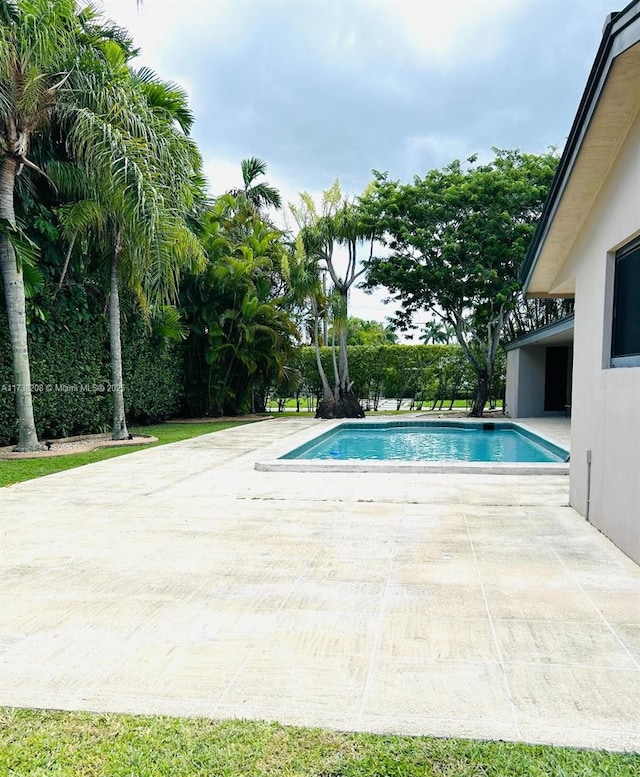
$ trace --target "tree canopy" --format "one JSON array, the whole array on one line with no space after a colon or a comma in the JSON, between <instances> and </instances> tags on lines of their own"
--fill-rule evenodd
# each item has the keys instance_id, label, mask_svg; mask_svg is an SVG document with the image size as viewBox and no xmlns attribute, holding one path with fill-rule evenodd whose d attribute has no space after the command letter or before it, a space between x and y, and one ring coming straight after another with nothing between
<instances>
[{"instance_id":1,"label":"tree canopy","mask_svg":"<svg viewBox=\"0 0 640 777\"><path fill-rule=\"evenodd\" d=\"M398 338L393 328L390 324L384 324L374 320L366 320L356 317L349 316L347 322L347 344L350 346L363 346L388 345L396 343ZM332 333L331 331L328 336L331 340Z\"/></svg>"},{"instance_id":2,"label":"tree canopy","mask_svg":"<svg viewBox=\"0 0 640 777\"><path fill-rule=\"evenodd\" d=\"M494 149L495 156L491 162L480 164L475 156L463 163L457 160L442 169L435 169L407 184L389 180L387 174L375 173L375 182L361 202L363 213L389 249L388 255L378 255L366 261L368 287L386 286L398 306L395 321L407 327L414 312L427 309L451 326L476 375L477 389L472 415L481 415L485 406L503 326L516 304L520 286L517 275L556 169L557 158L554 152L538 155Z\"/></svg>"}]
</instances>

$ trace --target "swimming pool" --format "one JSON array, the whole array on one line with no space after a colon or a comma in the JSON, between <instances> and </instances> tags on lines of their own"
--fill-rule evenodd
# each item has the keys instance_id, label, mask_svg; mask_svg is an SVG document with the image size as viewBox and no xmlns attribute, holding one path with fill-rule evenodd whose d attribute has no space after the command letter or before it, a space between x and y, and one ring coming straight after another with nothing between
<instances>
[{"instance_id":1,"label":"swimming pool","mask_svg":"<svg viewBox=\"0 0 640 777\"><path fill-rule=\"evenodd\" d=\"M410 419L401 421L372 420L362 421L320 421L317 429L309 429L297 436L302 438L295 447L290 443L288 449L284 438L270 458L257 461L254 468L264 472L332 472L457 473L535 475L569 475L568 450L538 435L518 422L477 420ZM362 443L362 433L367 441Z\"/></svg>"},{"instance_id":2,"label":"swimming pool","mask_svg":"<svg viewBox=\"0 0 640 777\"><path fill-rule=\"evenodd\" d=\"M392 422L372 422L344 423L283 455L281 459L327 460L332 461L360 461L364 460L426 462L475 462L560 463L566 461L567 451L509 422L489 422L479 423L424 421L396 421Z\"/></svg>"}]
</instances>

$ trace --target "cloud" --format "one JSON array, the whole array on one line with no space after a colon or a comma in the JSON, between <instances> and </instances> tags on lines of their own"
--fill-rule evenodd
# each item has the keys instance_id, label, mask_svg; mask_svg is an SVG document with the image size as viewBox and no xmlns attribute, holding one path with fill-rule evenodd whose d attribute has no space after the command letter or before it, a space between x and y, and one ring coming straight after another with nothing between
<instances>
[{"instance_id":1,"label":"cloud","mask_svg":"<svg viewBox=\"0 0 640 777\"><path fill-rule=\"evenodd\" d=\"M196 117L194 133L204 157L212 192L219 193L239 183L240 159L258 155L268 163L268 180L282 190L286 202L303 189L319 195L338 175L344 191L355 195L364 189L374 168L404 180L475 153L490 159L492 146L542 153L549 144L562 145L567 135L600 40L602 24L611 0L378 0L149 0L138 14L135 0L106 0L106 13L129 28L142 51L141 62L187 87Z\"/></svg>"},{"instance_id":2,"label":"cloud","mask_svg":"<svg viewBox=\"0 0 640 777\"><path fill-rule=\"evenodd\" d=\"M406 173L404 177L409 177L412 171L418 173L428 169L427 165L438 167L444 166L455 159L467 159L473 152L469 138L447 135L413 135L404 139L404 155L403 168Z\"/></svg>"},{"instance_id":3,"label":"cloud","mask_svg":"<svg viewBox=\"0 0 640 777\"><path fill-rule=\"evenodd\" d=\"M384 19L386 29L396 29L398 36L404 38L415 56L447 68L464 67L475 60L497 57L504 45L514 20L532 0L393 0L368 0Z\"/></svg>"},{"instance_id":4,"label":"cloud","mask_svg":"<svg viewBox=\"0 0 640 777\"><path fill-rule=\"evenodd\" d=\"M530 146L533 137L536 149L562 140L561 130L547 128L551 114L559 115L558 126L567 126L595 49L607 0L590 0L588 20L585 5L572 0L440 0L216 0L147 0L139 13L133 0L106 0L105 11L130 28L142 51L142 61L188 88L197 118L196 135L206 157L234 160L253 154L261 156L287 179L298 179L294 189L327 187L340 174L345 188L362 189L374 167L403 174L413 159L424 165L444 163L442 156L450 147L455 156L498 146Z\"/></svg>"}]
</instances>

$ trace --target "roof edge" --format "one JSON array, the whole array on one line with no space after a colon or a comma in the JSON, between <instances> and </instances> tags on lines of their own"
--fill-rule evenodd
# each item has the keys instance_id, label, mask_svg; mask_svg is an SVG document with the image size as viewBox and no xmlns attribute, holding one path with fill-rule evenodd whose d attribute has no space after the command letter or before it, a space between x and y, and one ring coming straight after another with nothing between
<instances>
[{"instance_id":1,"label":"roof edge","mask_svg":"<svg viewBox=\"0 0 640 777\"><path fill-rule=\"evenodd\" d=\"M504 345L505 350L509 351L528 344L534 344L540 340L547 337L568 332L574 329L575 314L570 314L549 324L543 326L519 336Z\"/></svg>"},{"instance_id":2,"label":"roof edge","mask_svg":"<svg viewBox=\"0 0 640 777\"><path fill-rule=\"evenodd\" d=\"M571 174L594 111L605 85L607 75L615 56L611 56L616 38L634 21L640 17L640 0L632 0L622 11L610 13L606 18L602 38L562 155L524 261L518 273L518 278L522 284L524 293L526 293L534 271L541 248Z\"/></svg>"}]
</instances>

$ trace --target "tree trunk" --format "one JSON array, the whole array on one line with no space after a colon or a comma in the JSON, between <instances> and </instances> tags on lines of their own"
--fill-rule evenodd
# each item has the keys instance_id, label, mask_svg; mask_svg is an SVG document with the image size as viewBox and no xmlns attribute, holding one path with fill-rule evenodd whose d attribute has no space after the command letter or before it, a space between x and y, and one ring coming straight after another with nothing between
<instances>
[{"instance_id":1,"label":"tree trunk","mask_svg":"<svg viewBox=\"0 0 640 777\"><path fill-rule=\"evenodd\" d=\"M347 325L345 321L344 326L340 328L339 337L339 364L338 368L339 372L339 383L340 395L346 395L350 389L350 382L348 365L347 344Z\"/></svg>"},{"instance_id":2,"label":"tree trunk","mask_svg":"<svg viewBox=\"0 0 640 777\"><path fill-rule=\"evenodd\" d=\"M327 294L326 269L322 273L322 283L324 303L324 308L322 313L323 325L323 344L325 347L328 343L328 313Z\"/></svg>"},{"instance_id":3,"label":"tree trunk","mask_svg":"<svg viewBox=\"0 0 640 777\"><path fill-rule=\"evenodd\" d=\"M331 397L331 400L321 399L318 403L315 417L324 419L345 418L364 418L365 414L360 404L351 391L346 396L335 398Z\"/></svg>"},{"instance_id":4,"label":"tree trunk","mask_svg":"<svg viewBox=\"0 0 640 777\"><path fill-rule=\"evenodd\" d=\"M464 352L476 375L477 382L475 399L469 415L473 417L482 417L484 409L489 397L491 380L493 375L495 360L504 321L504 311L501 309L498 315L487 324L486 348L481 359L476 359L470 349L463 335L462 317L458 315L456 319L456 336Z\"/></svg>"},{"instance_id":5,"label":"tree trunk","mask_svg":"<svg viewBox=\"0 0 640 777\"><path fill-rule=\"evenodd\" d=\"M335 390L328 395L324 394L323 398L318 404L315 417L324 419L341 418L364 418L365 414L360 404L354 395L348 382L348 369L346 351L346 342L347 338L346 327L339 332L340 343L339 348L339 364L336 364L335 355L335 331L336 327L334 321L334 334L332 344L332 353L334 362L335 380Z\"/></svg>"},{"instance_id":6,"label":"tree trunk","mask_svg":"<svg viewBox=\"0 0 640 777\"><path fill-rule=\"evenodd\" d=\"M119 282L118 278L121 255L121 236L118 232L115 239L114 254L111 270L109 309L109 318L112 384L111 388L113 399L113 417L112 440L126 440L129 435L125 418L124 391L122 367L122 356L120 324Z\"/></svg>"},{"instance_id":7,"label":"tree trunk","mask_svg":"<svg viewBox=\"0 0 640 777\"><path fill-rule=\"evenodd\" d=\"M335 332L336 328L335 318L334 320L332 329L331 344L331 352L334 377L334 388L333 395L336 400L339 395L339 381L340 383L338 364L336 354Z\"/></svg>"},{"instance_id":8,"label":"tree trunk","mask_svg":"<svg viewBox=\"0 0 640 777\"><path fill-rule=\"evenodd\" d=\"M329 399L333 396L322 364L319 343L319 321L316 313L314 316L314 347L317 365L322 385L323 394L324 400Z\"/></svg>"},{"instance_id":9,"label":"tree trunk","mask_svg":"<svg viewBox=\"0 0 640 777\"><path fill-rule=\"evenodd\" d=\"M482 417L484 409L489 397L490 383L490 378L486 371L483 371L477 375L477 381L476 394L470 414L471 417Z\"/></svg>"},{"instance_id":10,"label":"tree trunk","mask_svg":"<svg viewBox=\"0 0 640 777\"><path fill-rule=\"evenodd\" d=\"M22 271L17 266L15 251L7 235L3 233L0 237L0 269L2 276L9 328L12 356L14 383L18 421L18 442L15 452L37 451L41 449L36 432L32 403L30 366L28 348L24 286ZM0 216L15 226L14 191L16 171L16 159L5 155L0 168Z\"/></svg>"},{"instance_id":11,"label":"tree trunk","mask_svg":"<svg viewBox=\"0 0 640 777\"><path fill-rule=\"evenodd\" d=\"M60 291L65 279L68 269L70 262L72 252L77 238L78 232L75 232L69 244L65 258L65 260L59 281L53 296L54 301Z\"/></svg>"}]
</instances>

